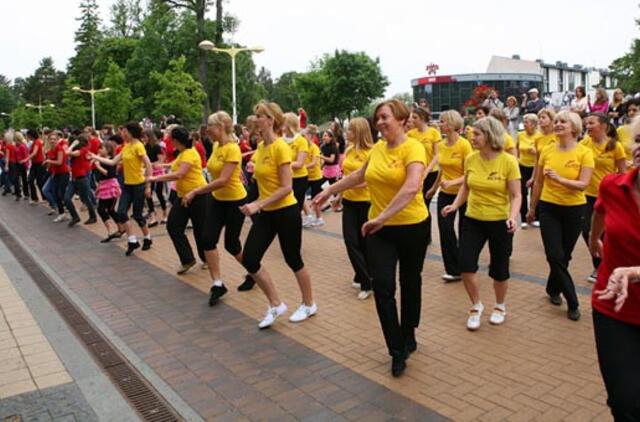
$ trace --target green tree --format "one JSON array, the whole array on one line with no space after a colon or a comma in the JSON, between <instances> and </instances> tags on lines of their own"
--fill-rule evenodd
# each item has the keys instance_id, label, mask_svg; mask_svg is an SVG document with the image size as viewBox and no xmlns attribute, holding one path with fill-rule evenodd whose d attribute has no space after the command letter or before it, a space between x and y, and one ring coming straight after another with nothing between
<instances>
[{"instance_id":1,"label":"green tree","mask_svg":"<svg viewBox=\"0 0 640 422\"><path fill-rule=\"evenodd\" d=\"M273 85L271 92L271 100L277 103L286 111L295 111L300 107L301 103L300 94L295 80L300 76L298 72L286 72L279 77Z\"/></svg>"},{"instance_id":2,"label":"green tree","mask_svg":"<svg viewBox=\"0 0 640 422\"><path fill-rule=\"evenodd\" d=\"M111 7L111 18L110 16L111 25L110 32L113 36L122 38L135 37L139 35L141 20L142 22L142 9L140 0L117 0Z\"/></svg>"},{"instance_id":3,"label":"green tree","mask_svg":"<svg viewBox=\"0 0 640 422\"><path fill-rule=\"evenodd\" d=\"M97 86L102 85L109 66L111 62L117 64L120 68L124 69L131 58L138 45L140 40L136 38L109 37L102 42L96 57L94 79Z\"/></svg>"},{"instance_id":4,"label":"green tree","mask_svg":"<svg viewBox=\"0 0 640 422\"><path fill-rule=\"evenodd\" d=\"M630 51L623 56L613 61L610 67L613 76L617 79L619 87L623 89L626 92L634 93L640 91L640 39L635 39L632 43ZM640 25L640 19L635 21Z\"/></svg>"},{"instance_id":5,"label":"green tree","mask_svg":"<svg viewBox=\"0 0 640 422\"><path fill-rule=\"evenodd\" d=\"M332 112L329 104L331 100L329 96L327 76L326 73L319 69L315 69L297 76L295 82L295 86L300 97L301 104L307 112L310 120L315 121L324 121L332 119Z\"/></svg>"},{"instance_id":6,"label":"green tree","mask_svg":"<svg viewBox=\"0 0 640 422\"><path fill-rule=\"evenodd\" d=\"M59 110L61 126L77 128L85 126L90 121L89 108L86 104L85 94L80 93L72 90L72 86L77 86L77 82L74 77L70 76L65 80L65 89Z\"/></svg>"},{"instance_id":7,"label":"green tree","mask_svg":"<svg viewBox=\"0 0 640 422\"><path fill-rule=\"evenodd\" d=\"M38 112L34 109L25 107L25 103L21 103L15 108L11 114L11 127L18 129L29 128L35 128L40 126L40 120Z\"/></svg>"},{"instance_id":8,"label":"green tree","mask_svg":"<svg viewBox=\"0 0 640 422\"><path fill-rule=\"evenodd\" d=\"M203 101L206 97L201 84L192 77L189 73L185 71L185 65L186 59L182 55L180 58L170 61L169 67L164 73L154 72L150 76L157 83L158 89L154 96L155 102L154 117L158 118L163 115L173 114L181 120L185 125L192 126L198 124L201 120L203 109Z\"/></svg>"},{"instance_id":9,"label":"green tree","mask_svg":"<svg viewBox=\"0 0 640 422\"><path fill-rule=\"evenodd\" d=\"M99 126L105 123L109 123L116 124L123 123L131 117L131 111L135 108L136 102L134 102L131 91L126 83L124 71L114 62L110 62L107 73L104 78L104 85L111 90L96 95L96 118Z\"/></svg>"},{"instance_id":10,"label":"green tree","mask_svg":"<svg viewBox=\"0 0 640 422\"><path fill-rule=\"evenodd\" d=\"M27 102L37 104L41 102L50 102L57 105L61 100L64 89L64 81L66 76L64 72L57 70L54 65L51 57L45 57L40 62L39 67L35 70L34 74L26 78L22 90L22 98Z\"/></svg>"},{"instance_id":11,"label":"green tree","mask_svg":"<svg viewBox=\"0 0 640 422\"><path fill-rule=\"evenodd\" d=\"M257 82L263 87L265 94L265 98L273 99L274 83L272 78L271 73L267 68L261 67L258 73L257 78Z\"/></svg>"},{"instance_id":12,"label":"green tree","mask_svg":"<svg viewBox=\"0 0 640 422\"><path fill-rule=\"evenodd\" d=\"M70 59L69 68L69 73L74 76L80 85L87 86L90 84L97 53L103 38L103 35L100 28L101 22L99 15L99 9L96 0L82 0L80 5L81 15L77 20L81 23L75 34L74 38L76 45L75 47L76 55Z\"/></svg>"},{"instance_id":13,"label":"green tree","mask_svg":"<svg viewBox=\"0 0 640 422\"><path fill-rule=\"evenodd\" d=\"M16 98L14 93L12 89L11 82L8 78L3 75L0 75L0 113L4 113L8 114L12 111L15 106L16 102ZM6 115L4 118L0 118L0 120L6 119Z\"/></svg>"}]
</instances>

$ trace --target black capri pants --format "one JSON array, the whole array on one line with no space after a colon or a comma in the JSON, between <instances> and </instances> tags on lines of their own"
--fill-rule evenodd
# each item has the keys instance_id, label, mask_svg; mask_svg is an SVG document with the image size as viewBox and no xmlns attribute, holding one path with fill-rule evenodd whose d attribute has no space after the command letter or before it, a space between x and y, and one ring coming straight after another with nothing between
<instances>
[{"instance_id":1,"label":"black capri pants","mask_svg":"<svg viewBox=\"0 0 640 422\"><path fill-rule=\"evenodd\" d=\"M195 239L198 255L202 262L206 262L204 254L204 229L208 206L211 195L207 194L203 194L195 196L189 205L185 207L182 203L182 198L176 197L168 215L166 227L175 249L182 265L186 265L195 261L191 246L185 232L187 224L191 220L193 227L193 234Z\"/></svg>"},{"instance_id":2,"label":"black capri pants","mask_svg":"<svg viewBox=\"0 0 640 422\"><path fill-rule=\"evenodd\" d=\"M205 224L205 230L203 244L203 249L207 251L216 249L223 226L225 230L224 244L225 248L231 255L236 256L242 251L240 236L245 217L239 209L246 202L246 198L236 201L221 201L212 196L209 201Z\"/></svg>"},{"instance_id":3,"label":"black capri pants","mask_svg":"<svg viewBox=\"0 0 640 422\"><path fill-rule=\"evenodd\" d=\"M282 253L287 264L294 273L302 269L304 265L301 254L302 223L297 204L296 204L272 211L263 211L254 216L253 223L245 243L242 264L251 275L257 273L261 267L261 260L277 234Z\"/></svg>"},{"instance_id":4,"label":"black capri pants","mask_svg":"<svg viewBox=\"0 0 640 422\"><path fill-rule=\"evenodd\" d=\"M322 187L324 180L322 179L317 179L319 180L310 181L308 182L310 189L311 197L313 198L322 191Z\"/></svg>"},{"instance_id":5,"label":"black capri pants","mask_svg":"<svg viewBox=\"0 0 640 422\"><path fill-rule=\"evenodd\" d=\"M462 273L476 273L478 270L478 262L479 256L485 244L488 240L490 255L489 276L496 281L505 281L510 278L509 267L509 259L511 248L512 236L508 232L505 220L495 221L482 221L465 216L462 227L460 243L460 268Z\"/></svg>"},{"instance_id":6,"label":"black capri pants","mask_svg":"<svg viewBox=\"0 0 640 422\"><path fill-rule=\"evenodd\" d=\"M293 178L292 181L292 189L298 205L298 209L302 210L304 205L306 193L308 186L308 176Z\"/></svg>"},{"instance_id":7,"label":"black capri pants","mask_svg":"<svg viewBox=\"0 0 640 422\"><path fill-rule=\"evenodd\" d=\"M141 228L146 226L146 220L143 216L143 209L145 201L145 183L134 185L124 185L122 191L118 205L117 211L118 217L118 223L122 224L127 222L129 220L128 213L129 208L133 207L133 218Z\"/></svg>"},{"instance_id":8,"label":"black capri pants","mask_svg":"<svg viewBox=\"0 0 640 422\"><path fill-rule=\"evenodd\" d=\"M108 199L99 199L97 206L97 211L102 221L105 222L112 218L116 223L118 220L118 215L115 210L115 206L118 198L110 198Z\"/></svg>"}]
</instances>

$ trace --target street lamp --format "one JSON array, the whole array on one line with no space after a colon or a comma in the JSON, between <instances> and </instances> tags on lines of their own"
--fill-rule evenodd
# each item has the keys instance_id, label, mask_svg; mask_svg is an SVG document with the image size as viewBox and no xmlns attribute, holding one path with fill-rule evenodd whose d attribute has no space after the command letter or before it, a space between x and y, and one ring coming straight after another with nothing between
<instances>
[{"instance_id":1,"label":"street lamp","mask_svg":"<svg viewBox=\"0 0 640 422\"><path fill-rule=\"evenodd\" d=\"M83 89L78 86L72 87L72 90L77 92L86 93L90 94L91 98L92 123L92 127L95 129L96 125L95 120L95 94L109 91L111 88L107 87L100 89L94 89L93 75L91 78L91 89Z\"/></svg>"},{"instance_id":2,"label":"street lamp","mask_svg":"<svg viewBox=\"0 0 640 422\"><path fill-rule=\"evenodd\" d=\"M264 51L264 47L238 48L234 47L224 48L215 47L214 43L208 40L205 40L199 43L199 48L216 53L223 53L227 54L231 57L232 69L232 99L233 119L233 123L237 124L236 96L236 81L235 58L238 53L245 51L259 53Z\"/></svg>"},{"instance_id":3,"label":"street lamp","mask_svg":"<svg viewBox=\"0 0 640 422\"><path fill-rule=\"evenodd\" d=\"M42 119L42 112L43 108L55 108L55 105L51 103L49 104L42 104L41 98L39 98L39 103L40 104L36 105L29 103L25 103L25 107L29 108L33 108L37 109L39 114L40 126L42 127L43 120Z\"/></svg>"}]
</instances>

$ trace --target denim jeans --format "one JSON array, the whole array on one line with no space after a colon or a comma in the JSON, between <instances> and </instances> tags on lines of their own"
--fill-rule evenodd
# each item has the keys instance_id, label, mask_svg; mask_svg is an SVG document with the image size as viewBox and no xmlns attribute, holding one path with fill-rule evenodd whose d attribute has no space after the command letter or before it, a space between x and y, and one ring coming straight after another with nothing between
<instances>
[{"instance_id":1,"label":"denim jeans","mask_svg":"<svg viewBox=\"0 0 640 422\"><path fill-rule=\"evenodd\" d=\"M68 185L64 197L64 202L72 218L79 219L79 216L73 202L73 195L77 192L81 200L87 207L90 217L95 219L96 217L95 209L90 196L90 187L88 178L85 176L71 180Z\"/></svg>"},{"instance_id":2,"label":"denim jeans","mask_svg":"<svg viewBox=\"0 0 640 422\"><path fill-rule=\"evenodd\" d=\"M56 186L56 182L54 176L50 176L46 181L43 187L42 193L52 208L57 208Z\"/></svg>"}]
</instances>

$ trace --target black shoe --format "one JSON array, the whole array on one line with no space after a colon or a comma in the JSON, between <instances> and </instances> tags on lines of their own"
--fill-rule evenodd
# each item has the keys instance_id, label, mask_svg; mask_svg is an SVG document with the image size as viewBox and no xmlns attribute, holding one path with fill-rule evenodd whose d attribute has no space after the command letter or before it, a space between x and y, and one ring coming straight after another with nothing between
<instances>
[{"instance_id":1,"label":"black shoe","mask_svg":"<svg viewBox=\"0 0 640 422\"><path fill-rule=\"evenodd\" d=\"M111 241L112 239L111 235L110 235L105 238L100 240L100 243L107 243Z\"/></svg>"},{"instance_id":2,"label":"black shoe","mask_svg":"<svg viewBox=\"0 0 640 422\"><path fill-rule=\"evenodd\" d=\"M137 240L136 242L128 242L128 246L126 251L125 254L126 256L130 256L133 252L136 249L140 248L140 244Z\"/></svg>"},{"instance_id":3,"label":"black shoe","mask_svg":"<svg viewBox=\"0 0 640 422\"><path fill-rule=\"evenodd\" d=\"M116 231L116 232L110 235L111 239L121 238L126 232L124 231Z\"/></svg>"},{"instance_id":4,"label":"black shoe","mask_svg":"<svg viewBox=\"0 0 640 422\"><path fill-rule=\"evenodd\" d=\"M148 224L148 227L151 228L158 226L160 224L156 221L153 222Z\"/></svg>"},{"instance_id":5,"label":"black shoe","mask_svg":"<svg viewBox=\"0 0 640 422\"><path fill-rule=\"evenodd\" d=\"M577 321L580 319L581 315L580 311L577 308L572 310L571 309L567 311L567 318L573 321Z\"/></svg>"},{"instance_id":6,"label":"black shoe","mask_svg":"<svg viewBox=\"0 0 640 422\"><path fill-rule=\"evenodd\" d=\"M75 217L68 223L68 227L73 227L81 221L80 218L76 217Z\"/></svg>"},{"instance_id":7,"label":"black shoe","mask_svg":"<svg viewBox=\"0 0 640 422\"><path fill-rule=\"evenodd\" d=\"M561 306L562 304L562 298L559 296L561 295L550 295L549 298L550 303L557 306Z\"/></svg>"},{"instance_id":8,"label":"black shoe","mask_svg":"<svg viewBox=\"0 0 640 422\"><path fill-rule=\"evenodd\" d=\"M83 225L89 225L97 223L97 220L95 216L94 216L92 217L91 217L83 223L85 224Z\"/></svg>"},{"instance_id":9,"label":"black shoe","mask_svg":"<svg viewBox=\"0 0 640 422\"><path fill-rule=\"evenodd\" d=\"M237 290L240 291L248 291L252 289L255 285L255 281L252 277L251 275L247 274L244 281L241 285L238 286Z\"/></svg>"},{"instance_id":10,"label":"black shoe","mask_svg":"<svg viewBox=\"0 0 640 422\"><path fill-rule=\"evenodd\" d=\"M152 239L145 238L144 237L143 242L142 250L145 251L150 249L152 244Z\"/></svg>"},{"instance_id":11,"label":"black shoe","mask_svg":"<svg viewBox=\"0 0 640 422\"><path fill-rule=\"evenodd\" d=\"M417 350L417 342L415 336L415 330L414 328L404 329L403 327L402 332L403 330L403 335L405 339L405 346L407 353L407 358L408 358L410 354L411 354Z\"/></svg>"},{"instance_id":12,"label":"black shoe","mask_svg":"<svg viewBox=\"0 0 640 422\"><path fill-rule=\"evenodd\" d=\"M393 377L400 377L403 373L406 368L406 360L408 356L406 350L401 352L396 352L392 353L392 359L391 372Z\"/></svg>"},{"instance_id":13,"label":"black shoe","mask_svg":"<svg viewBox=\"0 0 640 422\"><path fill-rule=\"evenodd\" d=\"M224 285L220 286L215 285L211 287L210 293L211 293L209 301L209 306L213 306L217 303L220 298L226 294L228 290L227 289Z\"/></svg>"},{"instance_id":14,"label":"black shoe","mask_svg":"<svg viewBox=\"0 0 640 422\"><path fill-rule=\"evenodd\" d=\"M177 272L178 275L180 275L184 274L197 263L196 262L194 259L192 262L182 265Z\"/></svg>"}]
</instances>

